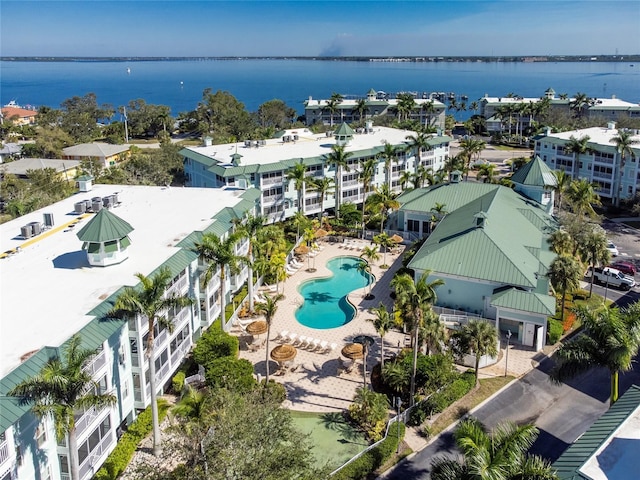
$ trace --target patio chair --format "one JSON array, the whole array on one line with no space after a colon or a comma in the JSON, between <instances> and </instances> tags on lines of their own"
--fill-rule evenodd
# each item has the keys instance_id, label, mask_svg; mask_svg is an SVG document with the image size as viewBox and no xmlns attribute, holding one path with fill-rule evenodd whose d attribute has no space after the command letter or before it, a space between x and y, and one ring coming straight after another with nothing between
<instances>
[{"instance_id":1,"label":"patio chair","mask_svg":"<svg viewBox=\"0 0 640 480\"><path fill-rule=\"evenodd\" d=\"M292 332L288 334L289 341L294 344L298 336L298 334L294 332Z\"/></svg>"},{"instance_id":2,"label":"patio chair","mask_svg":"<svg viewBox=\"0 0 640 480\"><path fill-rule=\"evenodd\" d=\"M335 351L337 347L337 343L333 342L334 343L330 343L325 349L325 352L323 353L327 353Z\"/></svg>"},{"instance_id":3,"label":"patio chair","mask_svg":"<svg viewBox=\"0 0 640 480\"><path fill-rule=\"evenodd\" d=\"M321 340L323 341L320 341L319 346L322 351L325 352L327 351L328 343L329 342L325 340Z\"/></svg>"},{"instance_id":4,"label":"patio chair","mask_svg":"<svg viewBox=\"0 0 640 480\"><path fill-rule=\"evenodd\" d=\"M309 343L310 338L309 340L305 335L300 335L298 338L298 344L301 348L302 347Z\"/></svg>"},{"instance_id":5,"label":"patio chair","mask_svg":"<svg viewBox=\"0 0 640 480\"><path fill-rule=\"evenodd\" d=\"M312 350L316 350L319 346L321 342L322 341L316 338L315 338L309 343L312 343Z\"/></svg>"},{"instance_id":6,"label":"patio chair","mask_svg":"<svg viewBox=\"0 0 640 480\"><path fill-rule=\"evenodd\" d=\"M276 340L279 340L285 342L288 340L288 330L284 330L280 332L276 338Z\"/></svg>"}]
</instances>

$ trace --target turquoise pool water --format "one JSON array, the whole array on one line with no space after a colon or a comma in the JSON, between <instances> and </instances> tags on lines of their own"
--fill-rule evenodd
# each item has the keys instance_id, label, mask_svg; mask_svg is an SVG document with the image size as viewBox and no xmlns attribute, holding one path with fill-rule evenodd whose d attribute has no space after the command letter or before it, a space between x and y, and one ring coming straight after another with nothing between
<instances>
[{"instance_id":1,"label":"turquoise pool water","mask_svg":"<svg viewBox=\"0 0 640 480\"><path fill-rule=\"evenodd\" d=\"M363 260L357 257L342 256L333 258L327 262L327 268L333 273L330 277L311 279L301 284L298 289L304 300L302 305L296 310L295 315L298 322L310 328L323 329L335 328L346 324L354 318L356 311L355 307L348 302L347 296L352 290L362 289L373 281L373 276L367 272L359 270L358 266Z\"/></svg>"}]
</instances>

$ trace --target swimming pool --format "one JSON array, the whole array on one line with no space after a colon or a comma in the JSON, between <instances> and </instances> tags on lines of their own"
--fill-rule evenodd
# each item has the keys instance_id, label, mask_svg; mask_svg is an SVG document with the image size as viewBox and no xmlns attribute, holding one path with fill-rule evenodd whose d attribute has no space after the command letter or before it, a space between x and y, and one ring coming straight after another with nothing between
<instances>
[{"instance_id":1,"label":"swimming pool","mask_svg":"<svg viewBox=\"0 0 640 480\"><path fill-rule=\"evenodd\" d=\"M361 270L357 267L363 260L357 257L347 256L334 257L327 262L327 268L333 273L330 277L311 279L301 284L298 289L304 300L302 305L296 310L295 315L298 322L310 328L323 329L335 328L346 324L354 318L356 311L355 307L347 301L347 295L352 291L363 288L372 282L373 276L369 273Z\"/></svg>"}]
</instances>

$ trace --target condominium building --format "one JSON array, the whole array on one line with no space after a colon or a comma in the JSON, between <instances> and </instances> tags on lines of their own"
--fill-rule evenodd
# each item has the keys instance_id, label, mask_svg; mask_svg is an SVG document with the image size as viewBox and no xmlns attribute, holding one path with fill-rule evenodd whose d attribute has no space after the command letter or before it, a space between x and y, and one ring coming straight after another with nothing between
<instances>
[{"instance_id":1,"label":"condominium building","mask_svg":"<svg viewBox=\"0 0 640 480\"><path fill-rule=\"evenodd\" d=\"M620 133L613 122L609 122L606 127L595 127L572 131L552 133L548 130L542 135L535 137L535 153L551 170L562 170L570 174L573 179L583 178L597 185L597 193L603 198L614 199L619 188L621 199L632 198L640 188L640 170L638 166L640 161L640 134L636 131L633 139L638 142L631 146L635 156L626 155L624 164L613 140ZM581 154L573 153L565 148L572 137L579 140L588 137L587 145L589 152Z\"/></svg>"},{"instance_id":2,"label":"condominium building","mask_svg":"<svg viewBox=\"0 0 640 480\"><path fill-rule=\"evenodd\" d=\"M386 92L371 90L361 99L343 99L333 105L331 99L314 99L310 96L304 103L306 124L310 126L316 124L333 125L345 122L352 123L370 119L379 116L385 116L395 118L403 117L403 113L398 111L398 106L403 101L396 97L391 97ZM422 98L418 98L416 93L410 113L406 111L406 119L416 121L423 125L441 129L445 128L446 105L426 93ZM363 100L362 111L360 105Z\"/></svg>"},{"instance_id":3,"label":"condominium building","mask_svg":"<svg viewBox=\"0 0 640 480\"><path fill-rule=\"evenodd\" d=\"M68 446L66 440L58 443L52 418L40 419L17 398L6 395L14 386L38 373L50 359L60 356L70 338L78 332L83 346L97 351L88 367L102 392L111 392L118 402L112 407L75 412L81 480L90 479L115 447L122 426L132 421L150 403L149 362L145 355L148 324L145 318L113 319L112 307L126 286L138 286L137 272L150 277L161 268L167 267L173 276L167 291L189 296L194 299L193 305L167 313L173 329L156 326L154 359L157 385L160 393L190 350L195 339L219 317L220 274L215 275L206 286L199 280L204 269L192 247L205 231L224 237L233 227L233 221L254 210L258 190L147 187L138 186L93 185L90 190L1 225L0 230L4 252L0 256L2 302L0 306L1 329L0 344L0 476L2 480L16 479L69 480ZM226 277L225 295L238 289L247 279L247 268ZM246 240L236 246L236 254L245 255L249 247Z\"/></svg>"},{"instance_id":4,"label":"condominium building","mask_svg":"<svg viewBox=\"0 0 640 480\"><path fill-rule=\"evenodd\" d=\"M362 203L365 194L363 182L360 176L361 162L370 159L376 159L377 163L370 189L388 182L393 190L397 192L402 190L401 178L404 172L414 173L421 166L436 172L443 169L449 154L450 137L440 134L432 136L428 139L429 149L423 148L418 152L411 150L409 136L416 136L415 132L384 127L374 127L369 123L364 129L354 131L346 124L342 124L333 132L326 134L315 134L304 128L286 131L278 138L219 145L212 145L208 141L204 146L183 148L179 153L183 156L187 186L214 188L232 187L243 189L254 187L260 192L259 213L273 221L280 221L293 216L298 210L298 193L293 182L287 181L287 172L297 163L305 164L307 176L313 178L336 177L336 166L328 160L334 145L344 145L349 156L347 166L343 168L338 181L341 198L339 203ZM319 214L321 207L328 209L334 208L336 191L329 193L323 199L306 184L301 195L303 204L301 211L308 215ZM395 161L391 162L390 172L386 171L381 153L386 143L395 147Z\"/></svg>"},{"instance_id":5,"label":"condominium building","mask_svg":"<svg viewBox=\"0 0 640 480\"><path fill-rule=\"evenodd\" d=\"M529 126L531 122L539 116L539 111L535 108L541 105L541 100L546 100L550 109L570 114L575 98L567 97L558 97L553 89L549 87L541 97L531 97L527 98L516 95L500 97L491 97L487 94L479 101L480 109L480 115L485 118L487 131L491 133L511 130L521 132ZM581 113L587 117L600 119L604 122L611 121L616 121L625 116L634 119L640 119L640 104L629 102L616 98L615 95L609 98L591 98L581 109ZM501 114L501 110L506 110Z\"/></svg>"}]
</instances>

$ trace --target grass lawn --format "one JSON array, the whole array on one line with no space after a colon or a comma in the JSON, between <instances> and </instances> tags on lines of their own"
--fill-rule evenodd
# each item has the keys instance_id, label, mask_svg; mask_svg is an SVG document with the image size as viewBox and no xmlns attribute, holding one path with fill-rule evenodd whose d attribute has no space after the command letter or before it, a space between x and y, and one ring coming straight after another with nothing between
<instances>
[{"instance_id":1,"label":"grass lawn","mask_svg":"<svg viewBox=\"0 0 640 480\"><path fill-rule=\"evenodd\" d=\"M314 446L313 453L319 466L323 466L328 463L333 468L337 468L367 447L368 443L363 434L352 428L344 419L341 413L315 413L290 411L294 424L303 432L310 435L311 442Z\"/></svg>"},{"instance_id":2,"label":"grass lawn","mask_svg":"<svg viewBox=\"0 0 640 480\"><path fill-rule=\"evenodd\" d=\"M453 406L445 410L435 421L431 426L429 431L432 436L441 432L450 425L503 387L514 379L511 375L504 377L497 377L481 379L479 388L470 392Z\"/></svg>"}]
</instances>

